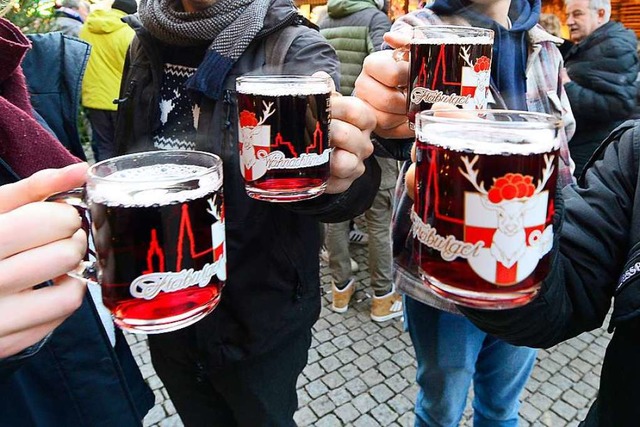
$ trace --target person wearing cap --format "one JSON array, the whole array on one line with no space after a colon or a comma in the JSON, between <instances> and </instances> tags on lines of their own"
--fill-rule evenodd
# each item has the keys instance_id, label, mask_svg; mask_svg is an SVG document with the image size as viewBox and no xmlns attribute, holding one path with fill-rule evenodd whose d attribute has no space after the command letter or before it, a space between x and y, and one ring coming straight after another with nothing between
<instances>
[{"instance_id":1,"label":"person wearing cap","mask_svg":"<svg viewBox=\"0 0 640 427\"><path fill-rule=\"evenodd\" d=\"M129 45L135 34L133 30L120 19L124 16L137 13L137 4L135 0L115 0L110 9L96 9L90 13L79 34L80 38L91 44L92 49L82 85L82 105L86 108L92 131L92 148L96 162L114 156L115 150L113 138L117 106L114 102L118 97L126 53Z\"/></svg>"},{"instance_id":2,"label":"person wearing cap","mask_svg":"<svg viewBox=\"0 0 640 427\"><path fill-rule=\"evenodd\" d=\"M79 32L89 12L89 5L86 1L78 0L64 0L54 12L54 18L51 29L53 31L59 31L68 36L78 37Z\"/></svg>"}]
</instances>

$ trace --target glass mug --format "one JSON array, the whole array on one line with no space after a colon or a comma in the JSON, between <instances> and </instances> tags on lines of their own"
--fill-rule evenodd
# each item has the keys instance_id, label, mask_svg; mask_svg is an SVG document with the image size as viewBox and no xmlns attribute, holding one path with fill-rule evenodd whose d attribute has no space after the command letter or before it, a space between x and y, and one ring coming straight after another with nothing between
<instances>
[{"instance_id":1,"label":"glass mug","mask_svg":"<svg viewBox=\"0 0 640 427\"><path fill-rule=\"evenodd\" d=\"M489 95L492 52L494 34L492 30L480 28L442 25L413 27L409 52L410 69L407 93L407 110L410 126L414 123L416 113L429 110L435 102L444 102L465 109L483 109L487 107L487 99Z\"/></svg>"},{"instance_id":2,"label":"glass mug","mask_svg":"<svg viewBox=\"0 0 640 427\"><path fill-rule=\"evenodd\" d=\"M84 264L74 275L97 271L97 280L101 287L103 303L110 311L116 324L127 331L147 334L168 332L191 325L212 311L218 304L226 277L226 264L224 210L222 195L222 162L218 156L204 152L177 150L145 152L117 157L99 162L89 168L86 188L58 194L49 199L61 201L88 209L91 222L91 235L95 248L97 262Z\"/></svg>"},{"instance_id":3,"label":"glass mug","mask_svg":"<svg viewBox=\"0 0 640 427\"><path fill-rule=\"evenodd\" d=\"M308 199L319 196L325 191L330 172L330 154L332 150L329 145L330 99L332 88L330 77L273 75L275 76L246 76L238 78L236 82L238 102L240 166L247 194L254 199L276 202L290 202Z\"/></svg>"},{"instance_id":4,"label":"glass mug","mask_svg":"<svg viewBox=\"0 0 640 427\"><path fill-rule=\"evenodd\" d=\"M553 219L559 152L558 132L561 122L551 115L503 110L483 110L464 112L423 111L416 116L416 176L414 209L411 213L415 260L425 285L441 297L462 305L486 309L504 309L524 305L535 297L550 268L550 252L553 242Z\"/></svg>"}]
</instances>

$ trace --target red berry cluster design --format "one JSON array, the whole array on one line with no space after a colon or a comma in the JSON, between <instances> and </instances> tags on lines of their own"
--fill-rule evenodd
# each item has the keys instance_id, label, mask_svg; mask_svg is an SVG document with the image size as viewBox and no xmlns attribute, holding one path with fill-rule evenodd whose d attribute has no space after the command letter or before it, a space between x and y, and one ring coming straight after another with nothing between
<instances>
[{"instance_id":1,"label":"red berry cluster design","mask_svg":"<svg viewBox=\"0 0 640 427\"><path fill-rule=\"evenodd\" d=\"M532 197L535 191L535 187L532 183L533 177L528 175L524 176L518 173L508 173L502 177L494 180L494 184L490 189L488 193L488 198L490 202L497 204L504 201L527 198Z\"/></svg>"},{"instance_id":2,"label":"red berry cluster design","mask_svg":"<svg viewBox=\"0 0 640 427\"><path fill-rule=\"evenodd\" d=\"M246 111L248 110L244 110L240 112L239 117L239 121L240 127L254 127L258 125L258 120L254 112Z\"/></svg>"},{"instance_id":3,"label":"red berry cluster design","mask_svg":"<svg viewBox=\"0 0 640 427\"><path fill-rule=\"evenodd\" d=\"M483 56L479 58L478 58L474 66L474 71L477 73L484 71L489 71L491 66L490 60L487 56Z\"/></svg>"}]
</instances>

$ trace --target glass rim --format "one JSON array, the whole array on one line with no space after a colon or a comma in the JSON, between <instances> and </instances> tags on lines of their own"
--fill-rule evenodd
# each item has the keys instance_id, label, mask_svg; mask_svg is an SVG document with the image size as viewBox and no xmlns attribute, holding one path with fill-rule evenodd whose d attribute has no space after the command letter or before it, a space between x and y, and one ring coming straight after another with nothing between
<instances>
[{"instance_id":1,"label":"glass rim","mask_svg":"<svg viewBox=\"0 0 640 427\"><path fill-rule=\"evenodd\" d=\"M419 112L416 116L416 127L423 125L422 121L425 120L431 123L454 125L458 126L463 124L468 125L473 125L479 127L488 127L504 129L553 129L558 130L563 124L562 119L550 114L517 110L499 109L490 109L464 110L458 109L458 111L464 115L471 113L476 115L476 117L453 117L437 116L437 114L454 112L456 110L427 110ZM487 120L482 117L488 115L499 116L503 117L514 116L533 119L534 120L521 120L517 121L511 120L500 121L496 120Z\"/></svg>"},{"instance_id":2,"label":"glass rim","mask_svg":"<svg viewBox=\"0 0 640 427\"><path fill-rule=\"evenodd\" d=\"M294 82L301 82L322 83L327 82L333 78L329 75L324 76L316 75L315 76L309 75L278 74L271 74L269 75L246 75L236 78L236 83L241 83L246 82L250 83L257 82L274 81L279 83Z\"/></svg>"},{"instance_id":3,"label":"glass rim","mask_svg":"<svg viewBox=\"0 0 640 427\"><path fill-rule=\"evenodd\" d=\"M99 181L109 183L124 183L131 184L153 182L161 183L195 179L203 177L222 169L222 160L218 155L202 151L194 150L185 150L179 149L177 150L158 150L133 153L109 158L96 163L90 166L87 173L88 181ZM169 157L174 157L194 154L199 156L208 157L214 161L213 166L206 166L196 165L207 169L188 176L182 177L155 177L152 179L130 179L124 180L96 174L97 169L108 164L123 160L130 160L137 157L140 158L162 155Z\"/></svg>"},{"instance_id":4,"label":"glass rim","mask_svg":"<svg viewBox=\"0 0 640 427\"><path fill-rule=\"evenodd\" d=\"M444 25L424 25L412 27L412 32L421 31L436 30L443 30L450 31L455 33L470 32L481 34L488 37L494 38L495 32L491 29L481 27L450 25L442 24ZM471 37L476 36L475 34L472 34Z\"/></svg>"}]
</instances>

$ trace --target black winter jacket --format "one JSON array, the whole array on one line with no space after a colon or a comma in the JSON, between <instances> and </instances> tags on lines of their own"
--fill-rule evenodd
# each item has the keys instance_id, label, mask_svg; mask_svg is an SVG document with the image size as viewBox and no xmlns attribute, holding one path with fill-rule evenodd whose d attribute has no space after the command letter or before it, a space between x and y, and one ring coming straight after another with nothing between
<instances>
[{"instance_id":1,"label":"black winter jacket","mask_svg":"<svg viewBox=\"0 0 640 427\"><path fill-rule=\"evenodd\" d=\"M246 194L239 164L235 79L239 76L266 66L264 41L279 29L302 21L290 1L274 0L269 9L263 29L236 63L226 79L223 99L218 102L204 102L201 108L196 145L197 149L218 154L223 161L227 259L227 280L220 303L214 312L193 326L204 363L209 368L218 368L226 363L253 357L280 345L293 334L311 328L320 313L319 252L320 244L319 221L330 222L344 221L363 212L369 207L378 188L380 169L372 158L366 161L366 172L344 193L337 195L324 195L308 201L295 203L268 203L249 198ZM158 43L139 23L133 15L126 18L135 30L139 48L132 48L123 80L122 102L119 106L116 133L120 153L153 150L152 133L160 124L159 96L163 64L160 57ZM298 74L309 74L321 70L327 71L337 81L338 63L332 48L317 31L309 28L295 39L284 60Z\"/></svg>"},{"instance_id":2,"label":"black winter jacket","mask_svg":"<svg viewBox=\"0 0 640 427\"><path fill-rule=\"evenodd\" d=\"M640 326L640 121L629 121L612 133L611 142L604 152L603 158L587 170L583 189L573 185L565 187L560 198L556 202L555 229L556 235L551 272L543 284L541 294L536 300L521 308L502 311L483 311L460 307L461 311L480 328L513 344L546 348L584 332L601 326L614 299L610 331L615 330L604 359L599 394L583 425L590 427L636 427L640 417Z\"/></svg>"},{"instance_id":3,"label":"black winter jacket","mask_svg":"<svg viewBox=\"0 0 640 427\"><path fill-rule=\"evenodd\" d=\"M635 82L639 69L636 34L618 22L610 21L596 30L581 42L573 46L565 55L565 64L568 74L572 81L565 85L577 126L575 134L569 143L572 157L576 164L577 177L592 153L613 129L632 116L636 103L636 90Z\"/></svg>"}]
</instances>

